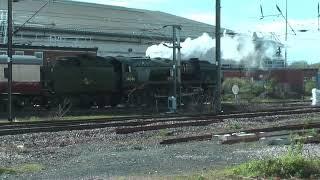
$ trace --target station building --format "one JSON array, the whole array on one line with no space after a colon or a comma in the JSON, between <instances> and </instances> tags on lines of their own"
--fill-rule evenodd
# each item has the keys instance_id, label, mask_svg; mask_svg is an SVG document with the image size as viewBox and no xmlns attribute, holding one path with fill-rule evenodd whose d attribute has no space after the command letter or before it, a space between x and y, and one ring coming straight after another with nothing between
<instances>
[{"instance_id":1,"label":"station building","mask_svg":"<svg viewBox=\"0 0 320 180\"><path fill-rule=\"evenodd\" d=\"M208 33L212 37L214 37L214 26L184 18L162 12L136 9L106 5L70 1L66 0L13 0L13 12L14 34L13 41L15 45L44 46L57 47L80 48L97 48L97 55L104 56L115 56L119 55L126 56L144 56L146 50L150 45L165 42L170 42L172 38L172 27L162 28L166 25L182 25L181 36L182 41L188 37L194 38L198 37L204 33ZM6 44L7 1L0 1L0 43Z\"/></svg>"}]
</instances>

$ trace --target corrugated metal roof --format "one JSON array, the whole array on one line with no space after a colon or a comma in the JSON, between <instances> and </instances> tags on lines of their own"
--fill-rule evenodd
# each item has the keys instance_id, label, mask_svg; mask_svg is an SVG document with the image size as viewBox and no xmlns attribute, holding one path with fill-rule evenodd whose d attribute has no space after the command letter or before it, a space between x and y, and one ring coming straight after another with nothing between
<instances>
[{"instance_id":1,"label":"corrugated metal roof","mask_svg":"<svg viewBox=\"0 0 320 180\"><path fill-rule=\"evenodd\" d=\"M198 22L158 11L151 11L104 5L63 0L51 0L39 13L26 24L26 27L31 28L51 30L49 29L87 32L108 33L118 33L127 35L162 36L170 37L172 32L171 28L162 29L163 26L169 24L177 24L182 26L181 37L196 37L207 31L212 36L214 33L214 26ZM24 23L28 19L45 4L48 0L21 0L13 3L14 17L14 23L16 27ZM1 0L0 9L6 9L6 3Z\"/></svg>"}]
</instances>

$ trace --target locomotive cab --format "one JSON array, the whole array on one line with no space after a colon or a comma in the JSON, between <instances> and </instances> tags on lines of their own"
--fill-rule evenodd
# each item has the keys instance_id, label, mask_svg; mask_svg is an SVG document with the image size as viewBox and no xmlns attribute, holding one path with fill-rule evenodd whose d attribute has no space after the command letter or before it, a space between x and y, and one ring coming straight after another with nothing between
<instances>
[{"instance_id":1,"label":"locomotive cab","mask_svg":"<svg viewBox=\"0 0 320 180\"><path fill-rule=\"evenodd\" d=\"M160 94L166 94L167 92L159 92L163 90L166 91L171 88L167 86L169 82L170 83L172 79L171 72L170 74L171 68L171 62L163 59L159 60L160 59L153 59L142 57L137 57L135 58L131 58L126 61L130 68L130 72L127 76L127 78L129 74L133 76L134 83L133 86L125 86L128 87L127 91L128 101L130 101L130 98L135 100L134 104L147 104L154 103L154 97Z\"/></svg>"},{"instance_id":2,"label":"locomotive cab","mask_svg":"<svg viewBox=\"0 0 320 180\"><path fill-rule=\"evenodd\" d=\"M199 87L203 84L207 84L205 85L211 84L215 84L216 78L216 65L206 61L201 61L197 59L191 59L187 61L183 61L181 64L181 71L182 81L185 83L198 84Z\"/></svg>"}]
</instances>

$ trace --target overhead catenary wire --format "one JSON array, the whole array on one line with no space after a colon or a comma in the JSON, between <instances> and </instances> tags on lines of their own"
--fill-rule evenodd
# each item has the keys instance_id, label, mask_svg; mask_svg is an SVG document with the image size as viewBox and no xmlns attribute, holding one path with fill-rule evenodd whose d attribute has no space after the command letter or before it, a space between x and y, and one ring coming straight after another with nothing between
<instances>
[{"instance_id":1,"label":"overhead catenary wire","mask_svg":"<svg viewBox=\"0 0 320 180\"><path fill-rule=\"evenodd\" d=\"M287 20L286 16L284 15L278 5L276 5L277 10L279 11L281 15L285 20L287 24L290 28L294 35L296 35L296 33L294 29L292 27Z\"/></svg>"},{"instance_id":2,"label":"overhead catenary wire","mask_svg":"<svg viewBox=\"0 0 320 180\"><path fill-rule=\"evenodd\" d=\"M15 34L23 27L33 18L45 7L49 4L50 0L49 0L42 6L29 18L19 27L12 33Z\"/></svg>"},{"instance_id":3,"label":"overhead catenary wire","mask_svg":"<svg viewBox=\"0 0 320 180\"><path fill-rule=\"evenodd\" d=\"M307 32L312 32L317 33L309 29L303 29L295 31L295 29L289 24L291 23L288 23L288 25L291 29L292 33L289 33L289 35L297 35L297 31L300 32L304 32L309 31ZM316 25L318 23L318 26L317 31L320 31L319 19L320 17L319 7L319 3L318 1L318 5L317 9L318 13L317 14L317 18L318 22L317 23L315 21L314 25ZM281 14L276 15L279 16L281 15L284 19L285 19L284 15L281 10L279 6L278 5L279 1L275 0L274 3L275 1L277 12L278 10ZM260 0L260 9L262 5L262 3L261 5L262 0ZM265 14L262 15L264 15L264 18L267 17ZM262 11L263 13L266 13L263 10ZM287 21L289 22L291 21Z\"/></svg>"},{"instance_id":4,"label":"overhead catenary wire","mask_svg":"<svg viewBox=\"0 0 320 180\"><path fill-rule=\"evenodd\" d=\"M261 15L260 20L264 19L266 17L279 17L280 15L281 14L277 14L265 15L263 9L262 1L260 0L260 11Z\"/></svg>"}]
</instances>

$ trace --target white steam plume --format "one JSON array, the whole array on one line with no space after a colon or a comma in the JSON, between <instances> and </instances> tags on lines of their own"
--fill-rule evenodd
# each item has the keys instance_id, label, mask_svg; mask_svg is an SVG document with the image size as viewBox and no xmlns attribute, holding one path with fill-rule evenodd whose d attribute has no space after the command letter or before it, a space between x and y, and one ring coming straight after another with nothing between
<instances>
[{"instance_id":1,"label":"white steam plume","mask_svg":"<svg viewBox=\"0 0 320 180\"><path fill-rule=\"evenodd\" d=\"M181 58L184 59L196 58L208 60L213 60L214 56L214 52L213 49L215 46L215 40L210 37L207 33L204 33L203 35L195 39L188 38L183 42L181 44ZM173 55L172 49L167 47L162 44L158 44L160 45L153 45L148 48L146 52L146 56L148 56L151 58L165 58L172 59L172 53ZM172 44L167 44L168 46L172 46Z\"/></svg>"},{"instance_id":2,"label":"white steam plume","mask_svg":"<svg viewBox=\"0 0 320 180\"><path fill-rule=\"evenodd\" d=\"M274 43L266 42L263 39L258 41L254 42L252 37L244 36L232 36L224 35L221 39L222 58L226 60L231 60L248 65L253 66L257 66L262 67L262 59L268 58L272 59L275 54L277 48ZM215 39L211 38L206 32L203 35L195 39L188 38L183 42L181 44L181 54L183 61L191 58L197 58L201 60L205 60L211 62L213 62L215 58ZM153 58L163 58L172 59L172 49L167 47L162 44L154 45L149 47L146 52L146 56ZM172 44L168 44L168 46L172 46Z\"/></svg>"}]
</instances>

